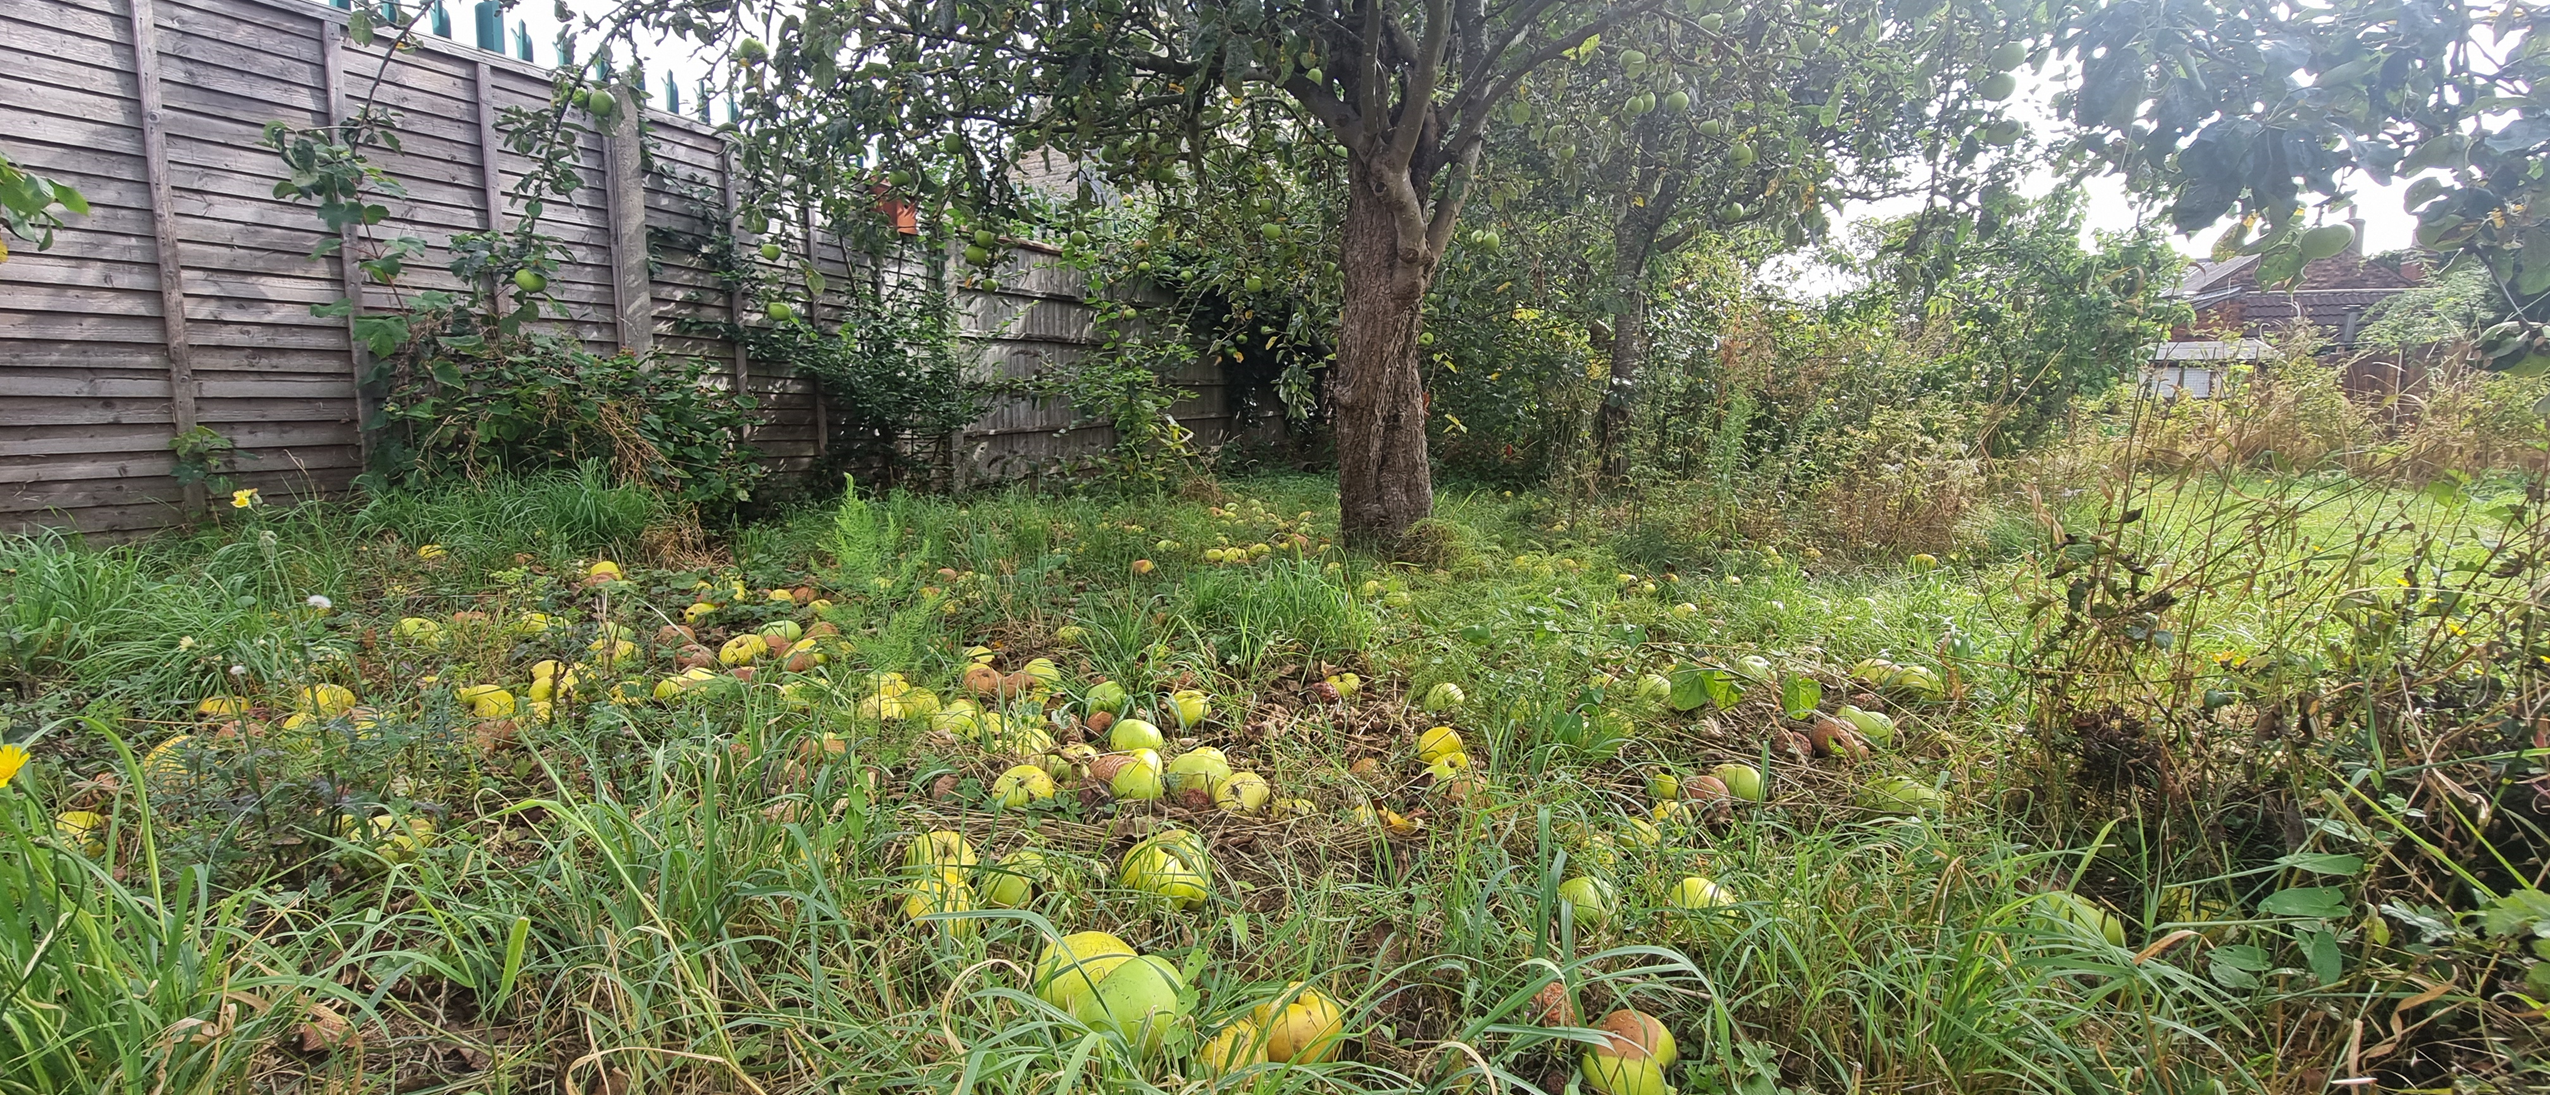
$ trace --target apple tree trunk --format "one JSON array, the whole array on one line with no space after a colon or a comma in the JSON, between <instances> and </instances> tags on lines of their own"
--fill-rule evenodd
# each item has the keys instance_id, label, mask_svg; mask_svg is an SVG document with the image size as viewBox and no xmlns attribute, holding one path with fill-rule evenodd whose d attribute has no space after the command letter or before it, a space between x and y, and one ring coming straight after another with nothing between
<instances>
[{"instance_id":1,"label":"apple tree trunk","mask_svg":"<svg viewBox=\"0 0 2550 1095\"><path fill-rule=\"evenodd\" d=\"M1597 413L1595 443L1599 486L1607 490L1626 485L1637 381L1650 350L1651 337L1646 267L1658 233L1656 218L1633 208L1615 228L1615 263L1608 374Z\"/></svg>"},{"instance_id":2,"label":"apple tree trunk","mask_svg":"<svg viewBox=\"0 0 2550 1095\"><path fill-rule=\"evenodd\" d=\"M1411 524L1431 514L1433 498L1426 431L1427 403L1419 369L1423 303L1439 258L1426 247L1403 245L1402 218L1413 215L1374 178L1376 169L1358 155L1350 164L1350 192L1343 227L1342 268L1344 301L1336 363L1330 393L1338 466L1342 535L1349 544L1382 548L1394 546Z\"/></svg>"}]
</instances>

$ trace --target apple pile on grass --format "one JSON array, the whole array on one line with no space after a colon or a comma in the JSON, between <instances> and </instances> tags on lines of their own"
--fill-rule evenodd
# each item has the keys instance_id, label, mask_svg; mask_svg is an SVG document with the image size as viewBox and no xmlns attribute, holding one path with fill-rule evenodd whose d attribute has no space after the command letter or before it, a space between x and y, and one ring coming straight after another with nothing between
<instances>
[{"instance_id":1,"label":"apple pile on grass","mask_svg":"<svg viewBox=\"0 0 2550 1095\"><path fill-rule=\"evenodd\" d=\"M1193 1022L1185 978L1176 965L1161 956L1141 954L1121 938L1103 931L1082 931L1051 939L1044 946L1033 969L1031 989L1037 998L1093 1030L1115 1033L1138 1061L1158 1056L1172 1033ZM1203 1040L1195 1058L1205 1076L1222 1076L1263 1064L1314 1064L1335 1060L1346 1038L1343 1008L1331 997L1312 986L1295 981L1242 1016L1231 1020Z\"/></svg>"},{"instance_id":2,"label":"apple pile on grass","mask_svg":"<svg viewBox=\"0 0 2550 1095\"><path fill-rule=\"evenodd\" d=\"M926 704L931 727L1013 761L990 785L993 806L1008 810L1028 808L1053 798L1069 785L1092 786L1118 801L1170 800L1191 808L1211 807L1238 814L1264 814L1274 797L1271 782L1254 771L1236 769L1221 749L1204 745L1176 751L1160 720L1183 732L1201 729L1213 709L1213 696L1199 689L1179 689L1160 699L1153 710L1134 712L1134 696L1114 680L1094 681L1075 698L1064 694L1062 670L1049 658L1033 657L1012 672L1002 673L991 650L970 649L962 683L972 697ZM879 698L909 718L912 690L898 679L884 684ZM1057 744L1058 730L1085 739Z\"/></svg>"}]
</instances>

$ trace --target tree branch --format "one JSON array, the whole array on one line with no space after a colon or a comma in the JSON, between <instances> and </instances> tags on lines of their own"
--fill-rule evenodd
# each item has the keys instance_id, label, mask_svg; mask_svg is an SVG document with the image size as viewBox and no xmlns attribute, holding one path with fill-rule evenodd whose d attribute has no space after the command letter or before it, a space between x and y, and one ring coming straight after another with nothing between
<instances>
[{"instance_id":1,"label":"tree branch","mask_svg":"<svg viewBox=\"0 0 2550 1095\"><path fill-rule=\"evenodd\" d=\"M1445 50L1450 37L1449 0L1425 0L1425 38L1418 51L1409 84L1403 95L1400 113L1392 122L1392 139L1380 162L1394 170L1405 171L1411 164L1419 140L1426 129L1427 116L1433 108L1432 98L1442 74Z\"/></svg>"},{"instance_id":2,"label":"tree branch","mask_svg":"<svg viewBox=\"0 0 2550 1095\"><path fill-rule=\"evenodd\" d=\"M1479 145L1474 144L1464 152L1447 175L1431 221L1427 226L1425 237L1429 255L1438 257L1445 253L1453 230L1464 207L1481 149Z\"/></svg>"}]
</instances>

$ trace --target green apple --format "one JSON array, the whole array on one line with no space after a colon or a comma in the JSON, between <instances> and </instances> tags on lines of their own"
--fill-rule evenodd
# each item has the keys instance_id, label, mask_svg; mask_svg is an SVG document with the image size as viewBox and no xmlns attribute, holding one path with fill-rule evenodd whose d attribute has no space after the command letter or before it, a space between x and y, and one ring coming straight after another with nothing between
<instances>
[{"instance_id":1,"label":"green apple","mask_svg":"<svg viewBox=\"0 0 2550 1095\"><path fill-rule=\"evenodd\" d=\"M1080 998L1092 990L1097 982L1118 966L1133 959L1137 954L1130 945L1115 935L1101 931L1085 931L1048 941L1037 962L1031 988L1039 998L1067 1012L1074 1010Z\"/></svg>"},{"instance_id":2,"label":"green apple","mask_svg":"<svg viewBox=\"0 0 2550 1095\"><path fill-rule=\"evenodd\" d=\"M1231 775L1233 770L1222 752L1214 747L1200 747L1177 756L1166 765L1166 772L1171 790L1181 792L1191 789L1209 791L1215 784Z\"/></svg>"},{"instance_id":3,"label":"green apple","mask_svg":"<svg viewBox=\"0 0 2550 1095\"><path fill-rule=\"evenodd\" d=\"M978 872L982 879L978 897L984 906L1011 909L1024 908L1032 898L1037 885L1045 877L1046 865L1042 855L1032 849L1018 849Z\"/></svg>"},{"instance_id":4,"label":"green apple","mask_svg":"<svg viewBox=\"0 0 2550 1095\"><path fill-rule=\"evenodd\" d=\"M1599 928L1606 924L1613 911L1614 893L1611 886L1603 880L1589 876L1577 876L1562 883L1557 891L1561 900L1575 906L1574 920L1591 928Z\"/></svg>"},{"instance_id":5,"label":"green apple","mask_svg":"<svg viewBox=\"0 0 2550 1095\"><path fill-rule=\"evenodd\" d=\"M1271 797L1271 787L1263 777L1253 772L1236 772L1218 781L1212 788L1215 803L1220 810L1253 814L1262 811Z\"/></svg>"},{"instance_id":6,"label":"green apple","mask_svg":"<svg viewBox=\"0 0 2550 1095\"><path fill-rule=\"evenodd\" d=\"M2123 947L2126 941L2125 925L2121 919L2093 900L2068 891L2053 891L2043 894L2039 899L2045 912L2068 926L2104 940L2113 946Z\"/></svg>"},{"instance_id":7,"label":"green apple","mask_svg":"<svg viewBox=\"0 0 2550 1095\"><path fill-rule=\"evenodd\" d=\"M1076 1018L1094 1030L1111 1030L1121 1036L1138 1059L1146 1059L1158 1053L1170 1032L1184 1016L1180 999L1184 983L1175 965L1157 956L1140 956L1115 967L1089 992L1080 997L1073 1010Z\"/></svg>"},{"instance_id":8,"label":"green apple","mask_svg":"<svg viewBox=\"0 0 2550 1095\"><path fill-rule=\"evenodd\" d=\"M1693 910L1734 905L1738 899L1730 892L1707 877L1694 875L1683 878L1668 892L1668 901L1677 908Z\"/></svg>"},{"instance_id":9,"label":"green apple","mask_svg":"<svg viewBox=\"0 0 2550 1095\"><path fill-rule=\"evenodd\" d=\"M1872 780L1865 786L1861 797L1863 805L1879 812L1907 815L1936 811L1944 806L1944 795L1929 785L1904 776L1883 776Z\"/></svg>"},{"instance_id":10,"label":"green apple","mask_svg":"<svg viewBox=\"0 0 2550 1095\"><path fill-rule=\"evenodd\" d=\"M1056 791L1054 780L1044 768L1033 764L1019 764L1008 769L992 785L991 792L997 804L1004 809L1019 809L1036 802L1052 798Z\"/></svg>"},{"instance_id":11,"label":"green apple","mask_svg":"<svg viewBox=\"0 0 2550 1095\"><path fill-rule=\"evenodd\" d=\"M1115 722L1110 730L1109 742L1114 751L1121 752L1132 752L1138 750L1157 751L1165 746L1165 738L1159 727L1145 720L1134 718L1125 718Z\"/></svg>"},{"instance_id":12,"label":"green apple","mask_svg":"<svg viewBox=\"0 0 2550 1095\"><path fill-rule=\"evenodd\" d=\"M1723 784L1731 797L1750 802L1762 802L1765 796L1765 779L1761 770L1751 765L1736 763L1727 763L1715 767L1710 774Z\"/></svg>"},{"instance_id":13,"label":"green apple","mask_svg":"<svg viewBox=\"0 0 2550 1095\"><path fill-rule=\"evenodd\" d=\"M1452 682L1439 682L1426 692L1422 706L1429 712L1439 713L1456 709L1466 702L1466 695L1459 685Z\"/></svg>"},{"instance_id":14,"label":"green apple","mask_svg":"<svg viewBox=\"0 0 2550 1095\"><path fill-rule=\"evenodd\" d=\"M1084 699L1085 706L1089 712L1105 711L1111 714L1122 715L1131 698L1122 686L1110 680L1102 680L1091 687Z\"/></svg>"},{"instance_id":15,"label":"green apple","mask_svg":"<svg viewBox=\"0 0 2550 1095\"><path fill-rule=\"evenodd\" d=\"M1131 761L1123 765L1110 780L1110 792L1118 799L1145 800L1162 798L1166 790L1163 778L1163 766L1158 753L1154 749L1140 748L1129 751Z\"/></svg>"},{"instance_id":16,"label":"green apple","mask_svg":"<svg viewBox=\"0 0 2550 1095\"><path fill-rule=\"evenodd\" d=\"M1199 690L1187 689L1173 693L1170 699L1181 729L1190 729L1201 723L1210 708L1210 696Z\"/></svg>"},{"instance_id":17,"label":"green apple","mask_svg":"<svg viewBox=\"0 0 2550 1095\"><path fill-rule=\"evenodd\" d=\"M1861 737L1876 746L1890 748L1894 745L1897 733L1897 726L1891 717L1879 712L1868 711L1853 705L1844 705L1839 708L1840 717L1851 724Z\"/></svg>"}]
</instances>

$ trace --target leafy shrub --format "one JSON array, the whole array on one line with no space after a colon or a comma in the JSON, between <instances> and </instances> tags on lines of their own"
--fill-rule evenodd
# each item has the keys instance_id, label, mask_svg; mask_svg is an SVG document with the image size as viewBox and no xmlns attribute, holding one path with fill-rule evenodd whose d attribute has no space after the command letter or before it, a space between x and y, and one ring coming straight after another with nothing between
<instances>
[{"instance_id":1,"label":"leafy shrub","mask_svg":"<svg viewBox=\"0 0 2550 1095\"><path fill-rule=\"evenodd\" d=\"M1103 457L1083 461L1078 469L1083 478L1141 490L1175 490L1204 473L1208 456L1193 445L1194 433L1178 423L1171 411L1175 404L1196 394L1170 384L1168 379L1194 358L1195 350L1173 332L1117 336L1097 350L1038 375L1022 387L1031 394L1064 400L1083 416L1082 423L1105 422L1113 427L1116 442Z\"/></svg>"},{"instance_id":2,"label":"leafy shrub","mask_svg":"<svg viewBox=\"0 0 2550 1095\"><path fill-rule=\"evenodd\" d=\"M768 471L756 462L757 451L742 441L755 401L717 382L708 361L664 355L597 355L570 341L536 333L518 340L470 336L421 339L382 364L379 377L390 394L378 411L380 437L365 485L373 491L459 480L478 482L503 474L566 470L597 462L618 482L648 486L680 506L719 516L747 501Z\"/></svg>"},{"instance_id":3,"label":"leafy shrub","mask_svg":"<svg viewBox=\"0 0 2550 1095\"><path fill-rule=\"evenodd\" d=\"M907 436L936 437L978 419L989 404L989 391L965 376L968 359L947 294L916 287L888 287L859 294L833 333L803 322L729 329L728 336L742 338L753 361L779 364L815 381L839 418L832 431L844 442L831 449L834 463L901 460L900 441Z\"/></svg>"}]
</instances>

